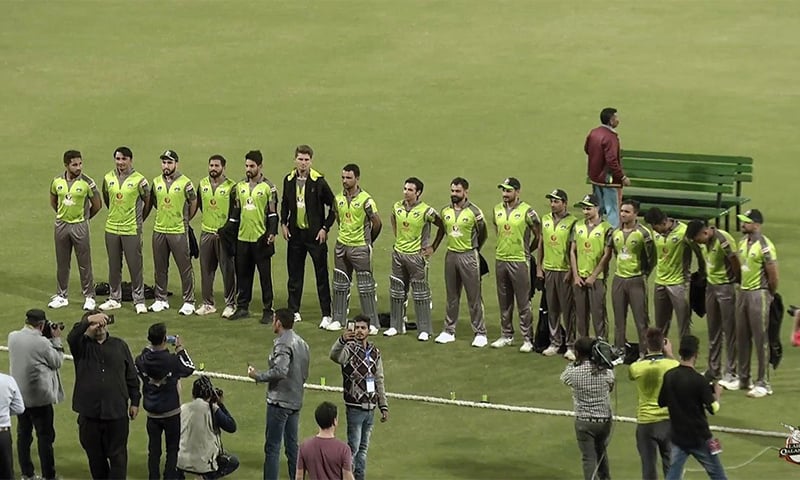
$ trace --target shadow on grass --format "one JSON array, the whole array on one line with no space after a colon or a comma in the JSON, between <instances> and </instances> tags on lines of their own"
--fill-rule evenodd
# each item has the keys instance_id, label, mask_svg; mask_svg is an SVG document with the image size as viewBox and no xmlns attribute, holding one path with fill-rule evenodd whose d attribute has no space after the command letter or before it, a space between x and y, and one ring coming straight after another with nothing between
<instances>
[{"instance_id":1,"label":"shadow on grass","mask_svg":"<svg viewBox=\"0 0 800 480\"><path fill-rule=\"evenodd\" d=\"M463 457L448 456L431 462L431 469L429 478L434 479L438 477L437 472L445 473L448 478L475 479L550 479L569 478L568 472L548 466L524 464L518 456L502 456L495 454L485 458Z\"/></svg>"}]
</instances>

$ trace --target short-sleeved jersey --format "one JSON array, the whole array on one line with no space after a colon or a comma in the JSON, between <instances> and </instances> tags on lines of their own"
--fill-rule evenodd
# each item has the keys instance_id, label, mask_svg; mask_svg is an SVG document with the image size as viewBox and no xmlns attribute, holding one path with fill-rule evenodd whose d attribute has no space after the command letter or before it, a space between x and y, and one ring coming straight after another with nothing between
<instances>
[{"instance_id":1,"label":"short-sleeved jersey","mask_svg":"<svg viewBox=\"0 0 800 480\"><path fill-rule=\"evenodd\" d=\"M396 237L394 248L397 252L409 254L419 253L421 249L431 246L431 226L435 222L439 215L434 208L423 202L418 202L409 208L407 208L403 201L398 201L393 205L392 216L394 217L396 226Z\"/></svg>"},{"instance_id":2,"label":"short-sleeved jersey","mask_svg":"<svg viewBox=\"0 0 800 480\"><path fill-rule=\"evenodd\" d=\"M570 269L569 255L569 242L573 227L577 219L574 215L568 213L559 220L555 219L552 213L547 213L542 219L542 240L543 256L542 269L552 271L567 271Z\"/></svg>"},{"instance_id":3,"label":"short-sleeved jersey","mask_svg":"<svg viewBox=\"0 0 800 480\"><path fill-rule=\"evenodd\" d=\"M686 238L686 225L678 220L672 220L673 224L669 231L663 235L655 232L653 240L657 258L656 274L655 285L678 285L689 281L692 252L689 242Z\"/></svg>"},{"instance_id":4,"label":"short-sleeved jersey","mask_svg":"<svg viewBox=\"0 0 800 480\"><path fill-rule=\"evenodd\" d=\"M602 220L599 224L592 226L585 222L576 222L573 229L571 240L575 245L577 266L578 275L583 278L590 276L601 260L613 230L611 224L606 221ZM605 272L601 271L596 278L600 279L604 278Z\"/></svg>"},{"instance_id":5,"label":"short-sleeved jersey","mask_svg":"<svg viewBox=\"0 0 800 480\"><path fill-rule=\"evenodd\" d=\"M276 186L264 177L253 186L247 179L236 184L236 199L241 208L238 240L246 242L255 242L267 233L267 224L269 215L277 215L278 194Z\"/></svg>"},{"instance_id":6,"label":"short-sleeved jersey","mask_svg":"<svg viewBox=\"0 0 800 480\"><path fill-rule=\"evenodd\" d=\"M112 234L121 235L136 235L141 233L143 214L144 199L150 196L150 185L143 175L133 169L128 175L118 176L116 169L104 175L103 192L107 195L109 202L109 211L106 222L105 231Z\"/></svg>"},{"instance_id":7,"label":"short-sleeved jersey","mask_svg":"<svg viewBox=\"0 0 800 480\"><path fill-rule=\"evenodd\" d=\"M190 179L184 175L179 173L169 184L162 175L154 178L152 194L153 198L153 205L156 210L154 232L169 234L181 234L186 233L186 226L188 222L188 213L189 205L196 197L196 192Z\"/></svg>"},{"instance_id":8,"label":"short-sleeved jersey","mask_svg":"<svg viewBox=\"0 0 800 480\"><path fill-rule=\"evenodd\" d=\"M616 253L616 268L615 275L621 278L629 278L649 274L654 254L653 249L652 236L649 230L637 222L634 228L627 233L620 226L611 233L608 246Z\"/></svg>"},{"instance_id":9,"label":"short-sleeved jersey","mask_svg":"<svg viewBox=\"0 0 800 480\"><path fill-rule=\"evenodd\" d=\"M334 201L336 216L339 225L338 230L337 243L346 246L366 246L371 244L372 217L377 213L377 206L373 199L366 191L360 189L353 197L348 198L343 191L335 196Z\"/></svg>"},{"instance_id":10,"label":"short-sleeved jersey","mask_svg":"<svg viewBox=\"0 0 800 480\"><path fill-rule=\"evenodd\" d=\"M705 260L707 279L708 283L712 285L718 285L734 283L736 280L736 272L734 272L730 259L737 254L736 250L737 246L735 241L729 233L723 230L713 229L713 235L706 244L700 246Z\"/></svg>"},{"instance_id":11,"label":"short-sleeved jersey","mask_svg":"<svg viewBox=\"0 0 800 480\"><path fill-rule=\"evenodd\" d=\"M56 221L71 224L84 222L87 218L87 213L90 207L90 201L94 196L99 194L94 180L87 176L83 175L70 181L66 177L65 173L54 178L51 183L50 190L51 195L57 197Z\"/></svg>"},{"instance_id":12,"label":"short-sleeved jersey","mask_svg":"<svg viewBox=\"0 0 800 480\"><path fill-rule=\"evenodd\" d=\"M646 424L669 420L668 408L658 406L658 400L665 373L669 370L678 366L679 362L675 359L667 358L662 355L650 355L631 364L629 370L629 378L636 382L638 395L637 420L638 424Z\"/></svg>"},{"instance_id":13,"label":"short-sleeved jersey","mask_svg":"<svg viewBox=\"0 0 800 480\"><path fill-rule=\"evenodd\" d=\"M777 261L777 252L772 242L765 236L759 233L744 235L739 244L738 253L741 264L741 290L755 290L768 288L766 269L767 264Z\"/></svg>"},{"instance_id":14,"label":"short-sleeved jersey","mask_svg":"<svg viewBox=\"0 0 800 480\"><path fill-rule=\"evenodd\" d=\"M227 178L214 188L209 177L204 177L200 182L198 188L198 195L200 203L201 212L201 231L209 233L216 233L218 229L225 225L230 211L231 202L235 200L236 184L232 179Z\"/></svg>"},{"instance_id":15,"label":"short-sleeved jersey","mask_svg":"<svg viewBox=\"0 0 800 480\"><path fill-rule=\"evenodd\" d=\"M447 237L447 247L448 251L459 252L464 252L478 248L481 229L485 229L485 222L483 214L480 208L467 200L462 209L455 209L452 204L446 206L442 208L441 213Z\"/></svg>"},{"instance_id":16,"label":"short-sleeved jersey","mask_svg":"<svg viewBox=\"0 0 800 480\"><path fill-rule=\"evenodd\" d=\"M526 262L530 259L531 245L536 227L540 222L538 215L527 202L520 202L515 206L509 208L502 202L494 207L493 222L497 231L496 260L511 262Z\"/></svg>"}]
</instances>

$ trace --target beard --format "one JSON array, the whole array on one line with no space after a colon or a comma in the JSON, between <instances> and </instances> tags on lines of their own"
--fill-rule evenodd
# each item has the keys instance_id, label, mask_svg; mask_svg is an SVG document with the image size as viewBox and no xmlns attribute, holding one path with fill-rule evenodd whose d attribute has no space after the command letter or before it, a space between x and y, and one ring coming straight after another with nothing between
<instances>
[{"instance_id":1,"label":"beard","mask_svg":"<svg viewBox=\"0 0 800 480\"><path fill-rule=\"evenodd\" d=\"M209 176L216 179L217 178L221 175L221 172L214 170L210 170L209 172Z\"/></svg>"},{"instance_id":2,"label":"beard","mask_svg":"<svg viewBox=\"0 0 800 480\"><path fill-rule=\"evenodd\" d=\"M463 199L463 197L460 197L455 195L451 195L450 197L451 203L455 204L461 202Z\"/></svg>"}]
</instances>

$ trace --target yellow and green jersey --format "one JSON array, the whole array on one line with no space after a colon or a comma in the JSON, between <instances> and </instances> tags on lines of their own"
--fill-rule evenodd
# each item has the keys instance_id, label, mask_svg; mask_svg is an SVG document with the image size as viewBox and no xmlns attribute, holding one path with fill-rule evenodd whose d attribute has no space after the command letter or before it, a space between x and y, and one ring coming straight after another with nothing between
<instances>
[{"instance_id":1,"label":"yellow and green jersey","mask_svg":"<svg viewBox=\"0 0 800 480\"><path fill-rule=\"evenodd\" d=\"M398 201L393 206L392 215L395 221L396 229L396 237L394 248L397 252L408 254L420 253L421 249L431 246L430 234L432 229L431 226L436 220L439 215L434 208L423 202L418 202L408 209L403 201Z\"/></svg>"},{"instance_id":2,"label":"yellow and green jersey","mask_svg":"<svg viewBox=\"0 0 800 480\"><path fill-rule=\"evenodd\" d=\"M144 199L150 197L150 185L144 176L134 170L125 175L119 176L115 169L105 175L103 183L103 192L108 201L109 211L106 222L105 231L112 234L121 235L137 235L141 230Z\"/></svg>"},{"instance_id":3,"label":"yellow and green jersey","mask_svg":"<svg viewBox=\"0 0 800 480\"><path fill-rule=\"evenodd\" d=\"M371 196L360 188L354 197L347 197L344 192L336 195L334 200L336 211L336 216L339 224L337 242L345 246L365 246L371 244L372 217L377 213L377 207Z\"/></svg>"},{"instance_id":4,"label":"yellow and green jersey","mask_svg":"<svg viewBox=\"0 0 800 480\"><path fill-rule=\"evenodd\" d=\"M714 228L712 236L707 243L701 246L701 250L705 259L707 279L708 283L712 285L718 285L734 283L736 280L736 273L733 269L730 259L737 254L736 249L736 242L728 232Z\"/></svg>"},{"instance_id":5,"label":"yellow and green jersey","mask_svg":"<svg viewBox=\"0 0 800 480\"><path fill-rule=\"evenodd\" d=\"M238 240L246 242L255 242L266 234L275 234L277 225L277 187L263 176L259 182L251 184L247 179L236 184L236 200L240 208L240 221L238 233Z\"/></svg>"},{"instance_id":6,"label":"yellow and green jersey","mask_svg":"<svg viewBox=\"0 0 800 480\"><path fill-rule=\"evenodd\" d=\"M56 220L65 223L80 223L86 220L90 206L90 201L98 192L94 180L84 174L74 180L67 180L65 173L54 178L51 183L50 190L51 195L57 197L57 201Z\"/></svg>"},{"instance_id":7,"label":"yellow and green jersey","mask_svg":"<svg viewBox=\"0 0 800 480\"><path fill-rule=\"evenodd\" d=\"M526 262L530 259L531 243L535 234L536 225L540 222L537 214L530 205L525 202L520 202L515 206L509 208L502 202L494 207L493 222L497 230L496 260L512 262Z\"/></svg>"},{"instance_id":8,"label":"yellow and green jersey","mask_svg":"<svg viewBox=\"0 0 800 480\"><path fill-rule=\"evenodd\" d=\"M629 278L649 274L655 260L652 236L649 230L637 222L631 231L624 231L621 226L614 230L609 238L608 247L612 249L616 255L616 268L615 275L622 278Z\"/></svg>"},{"instance_id":9,"label":"yellow and green jersey","mask_svg":"<svg viewBox=\"0 0 800 480\"><path fill-rule=\"evenodd\" d=\"M742 290L755 290L768 288L766 269L766 265L777 261L777 252L772 242L765 236L758 233L745 235L739 243L738 251L739 259L741 263L741 281L740 285Z\"/></svg>"},{"instance_id":10,"label":"yellow and green jersey","mask_svg":"<svg viewBox=\"0 0 800 480\"><path fill-rule=\"evenodd\" d=\"M198 194L199 206L201 210L201 231L209 233L216 233L218 229L225 225L230 211L231 203L235 198L236 184L233 180L226 178L218 185L214 187L209 177L205 177L200 182L198 188Z\"/></svg>"},{"instance_id":11,"label":"yellow and green jersey","mask_svg":"<svg viewBox=\"0 0 800 480\"><path fill-rule=\"evenodd\" d=\"M486 228L482 211L478 207L467 200L462 209L456 209L450 204L442 209L441 214L447 236L447 247L448 251L459 252L464 252L478 248L479 244L481 231Z\"/></svg>"},{"instance_id":12,"label":"yellow and green jersey","mask_svg":"<svg viewBox=\"0 0 800 480\"><path fill-rule=\"evenodd\" d=\"M690 274L692 249L686 236L686 225L680 221L672 219L672 227L664 234L655 233L653 242L656 250L657 262L655 284L668 286L681 284L688 282Z\"/></svg>"},{"instance_id":13,"label":"yellow and green jersey","mask_svg":"<svg viewBox=\"0 0 800 480\"><path fill-rule=\"evenodd\" d=\"M550 271L569 271L570 267L568 246L572 230L577 218L568 212L565 216L559 219L555 218L552 213L548 213L542 219L542 243L543 253L542 269Z\"/></svg>"},{"instance_id":14,"label":"yellow and green jersey","mask_svg":"<svg viewBox=\"0 0 800 480\"><path fill-rule=\"evenodd\" d=\"M629 378L636 382L638 394L637 422L641 424L655 423L669 419L668 409L664 407L659 407L658 400L665 373L680 364L677 360L664 357L663 355L649 355L644 358L633 363L629 368Z\"/></svg>"},{"instance_id":15,"label":"yellow and green jersey","mask_svg":"<svg viewBox=\"0 0 800 480\"><path fill-rule=\"evenodd\" d=\"M590 276L602 259L605 249L614 228L606 221L602 220L598 225L591 225L587 222L576 222L573 228L573 232L571 238L571 242L575 244L577 268L578 275L583 278ZM604 278L605 272L601 271L596 278L600 279Z\"/></svg>"},{"instance_id":16,"label":"yellow and green jersey","mask_svg":"<svg viewBox=\"0 0 800 480\"><path fill-rule=\"evenodd\" d=\"M189 205L197 196L190 178L178 172L175 178L168 182L162 174L154 179L152 189L152 204L156 210L154 228L154 232L169 234L185 234L188 221L188 215Z\"/></svg>"}]
</instances>

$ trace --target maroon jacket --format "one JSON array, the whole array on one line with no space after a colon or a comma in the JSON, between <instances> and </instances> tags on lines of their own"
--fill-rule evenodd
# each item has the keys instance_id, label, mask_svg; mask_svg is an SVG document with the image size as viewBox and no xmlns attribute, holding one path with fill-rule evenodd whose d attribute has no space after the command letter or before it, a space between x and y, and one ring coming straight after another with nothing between
<instances>
[{"instance_id":1,"label":"maroon jacket","mask_svg":"<svg viewBox=\"0 0 800 480\"><path fill-rule=\"evenodd\" d=\"M620 154L620 143L616 132L605 126L601 125L591 130L587 136L584 149L588 157L588 175L592 183L604 186L621 187L624 174Z\"/></svg>"}]
</instances>

